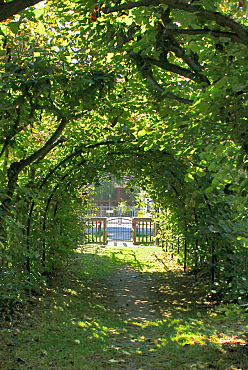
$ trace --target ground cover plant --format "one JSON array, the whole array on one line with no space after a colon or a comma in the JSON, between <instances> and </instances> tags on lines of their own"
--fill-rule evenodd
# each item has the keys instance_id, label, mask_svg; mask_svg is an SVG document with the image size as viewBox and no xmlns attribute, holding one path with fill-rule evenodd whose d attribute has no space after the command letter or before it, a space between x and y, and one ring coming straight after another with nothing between
<instances>
[{"instance_id":1,"label":"ground cover plant","mask_svg":"<svg viewBox=\"0 0 248 370\"><path fill-rule=\"evenodd\" d=\"M174 0L108 1L96 3L91 0L52 1L26 0L2 0L0 4L0 261L0 296L1 312L14 311L24 303L27 292L33 297L38 296L50 286L57 271L65 271L75 252L84 239L84 217L87 213L90 193L108 177L120 180L125 176L129 177L128 187L132 193L137 184L152 199L157 210L154 216L158 225L157 241L161 247L186 272L193 271L195 283L210 301L247 307L248 288L247 157L248 149L247 110L248 40L247 3L243 1L216 0L186 1ZM111 256L114 264L127 256L123 251ZM128 264L144 263L133 255L133 259L128 258Z\"/></svg>"},{"instance_id":2,"label":"ground cover plant","mask_svg":"<svg viewBox=\"0 0 248 370\"><path fill-rule=\"evenodd\" d=\"M184 273L172 259L158 247L113 248L96 246L79 249L63 270L57 272L45 289L44 293L30 298L25 311L16 309L14 314L6 314L1 327L1 365L3 370L16 369L122 369L222 369L247 369L248 362L247 341L247 312L234 305L214 307L211 303L206 301L197 288L193 289L193 276ZM139 299L141 293L145 286L149 287L149 299L152 305L152 311L146 319L135 318L134 311L129 311L128 306L120 306L115 302L117 290L125 297L125 290L134 289L131 293L136 295L134 301ZM131 274L123 285L119 278L118 285L114 279L122 269L122 279L125 279L127 264L131 270ZM127 284L131 275L131 285Z\"/></svg>"}]
</instances>

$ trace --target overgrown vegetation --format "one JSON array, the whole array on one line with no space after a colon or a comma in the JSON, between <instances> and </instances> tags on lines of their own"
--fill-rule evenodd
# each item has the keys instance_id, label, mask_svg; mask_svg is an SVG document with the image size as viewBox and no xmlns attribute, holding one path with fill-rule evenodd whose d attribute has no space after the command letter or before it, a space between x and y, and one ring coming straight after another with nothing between
<instances>
[{"instance_id":1,"label":"overgrown vegetation","mask_svg":"<svg viewBox=\"0 0 248 370\"><path fill-rule=\"evenodd\" d=\"M130 190L136 184L146 191L162 210L159 219L161 244L184 264L184 269L194 271L197 282L205 285L205 290L213 300L246 304L248 293L247 270L247 132L247 59L248 55L247 6L244 1L211 1L145 0L130 3L109 1L96 4L91 1L11 1L5 0L0 5L0 71L1 75L0 98L0 213L1 303L7 306L20 301L24 291L38 292L46 285L50 275L57 268L63 266L82 239L81 220L87 206L89 184L98 184L107 173L119 179L130 175Z\"/></svg>"}]
</instances>

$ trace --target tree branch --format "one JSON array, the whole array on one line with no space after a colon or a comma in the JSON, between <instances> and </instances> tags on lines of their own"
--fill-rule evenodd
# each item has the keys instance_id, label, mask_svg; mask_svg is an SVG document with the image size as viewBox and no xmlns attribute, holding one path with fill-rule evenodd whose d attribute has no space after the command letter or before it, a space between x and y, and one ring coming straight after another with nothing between
<instances>
[{"instance_id":1,"label":"tree branch","mask_svg":"<svg viewBox=\"0 0 248 370\"><path fill-rule=\"evenodd\" d=\"M60 123L58 127L54 133L42 148L38 150L27 158L23 159L18 162L13 162L10 166L8 170L8 189L6 198L3 200L1 208L5 210L8 209L11 199L17 183L19 174L24 168L32 163L39 158L46 155L54 146L54 142L58 139L62 132L67 122L66 118L62 118Z\"/></svg>"},{"instance_id":2,"label":"tree branch","mask_svg":"<svg viewBox=\"0 0 248 370\"><path fill-rule=\"evenodd\" d=\"M43 158L54 146L54 142L58 139L65 127L67 123L67 119L63 117L59 125L56 130L50 138L45 144L45 145L27 158L22 160L18 162L18 166L19 172L24 168L29 165L37 159L42 156Z\"/></svg>"},{"instance_id":3,"label":"tree branch","mask_svg":"<svg viewBox=\"0 0 248 370\"><path fill-rule=\"evenodd\" d=\"M194 81L201 82L205 82L209 85L210 85L210 81L203 75L199 73L195 73L187 69L171 63L166 60L161 60L163 59L157 60L149 57L145 57L144 60L146 60L152 64L162 69L179 75ZM174 53L179 57L182 58L181 54L177 53L178 54ZM175 47L174 49L172 46L171 51L175 52Z\"/></svg>"},{"instance_id":4,"label":"tree branch","mask_svg":"<svg viewBox=\"0 0 248 370\"><path fill-rule=\"evenodd\" d=\"M98 147L104 145L115 145L119 143L113 140L109 140L107 141L103 141L93 144L91 144L83 148L76 150L58 163L46 176L42 181L39 187L39 189L42 189L45 184L49 179L62 165L66 163L72 159L77 157L83 153L86 149L90 149Z\"/></svg>"},{"instance_id":5,"label":"tree branch","mask_svg":"<svg viewBox=\"0 0 248 370\"><path fill-rule=\"evenodd\" d=\"M186 104L191 104L193 101L189 99L182 98L170 92L166 92L166 90L160 85L158 83L155 79L152 72L151 68L151 64L153 64L161 67L162 66L158 64L159 62L155 60L148 57L143 57L140 55L132 51L130 52L129 53L130 57L134 59L136 63L138 69L142 76L150 82L156 90L162 92L165 98L166 97L170 99L176 100L179 102ZM167 65L167 62L164 63ZM189 73L193 74L192 72Z\"/></svg>"},{"instance_id":6,"label":"tree branch","mask_svg":"<svg viewBox=\"0 0 248 370\"><path fill-rule=\"evenodd\" d=\"M175 100L181 103L185 104L189 104L193 103L193 100L189 99L182 98L170 92L166 92L166 90L160 85L159 85L155 79L152 74L147 74L147 79L155 88L156 89L162 93L163 93L164 97L170 99Z\"/></svg>"},{"instance_id":7,"label":"tree branch","mask_svg":"<svg viewBox=\"0 0 248 370\"><path fill-rule=\"evenodd\" d=\"M200 73L199 73L202 69L200 65L193 61L193 59L189 57L186 53L183 48L178 45L178 47L174 45L170 45L169 49L179 58L183 59L183 60L196 74L196 78L202 82L206 82L209 86L210 85L210 81L205 76Z\"/></svg>"},{"instance_id":8,"label":"tree branch","mask_svg":"<svg viewBox=\"0 0 248 370\"><path fill-rule=\"evenodd\" d=\"M143 77L147 79L153 86L156 90L161 92L164 96L166 98L172 99L184 104L189 104L193 103L193 100L182 98L170 92L166 92L166 91L162 86L158 84L153 75L151 70L145 69L142 71L140 70L141 73Z\"/></svg>"},{"instance_id":9,"label":"tree branch","mask_svg":"<svg viewBox=\"0 0 248 370\"><path fill-rule=\"evenodd\" d=\"M147 62L149 64L155 65L167 71L177 74L194 81L198 79L197 75L191 71L187 69L171 63L166 60L167 59L161 60L157 60L150 57L144 57L130 50L129 55L129 56L136 61L136 64L141 58L144 64Z\"/></svg>"},{"instance_id":10,"label":"tree branch","mask_svg":"<svg viewBox=\"0 0 248 370\"><path fill-rule=\"evenodd\" d=\"M234 42L242 43L242 40L238 37L236 33L224 31L212 30L207 27L205 27L202 29L181 29L177 27L178 28L169 28L164 31L164 34L167 35L208 35L213 36L218 38L222 37L225 38L229 38Z\"/></svg>"},{"instance_id":11,"label":"tree branch","mask_svg":"<svg viewBox=\"0 0 248 370\"><path fill-rule=\"evenodd\" d=\"M195 5L180 1L176 0L142 0L135 2L130 2L119 5L111 8L107 7L102 9L102 13L108 14L119 11L131 9L144 6L146 7L151 5L156 6L163 4L168 5L172 9L179 9L189 13L195 14L199 18L210 20L215 22L222 27L227 27L231 29L237 36L236 42L238 42L248 46L248 33L244 27L236 22L236 21L225 15L220 13L221 12L207 10L201 5Z\"/></svg>"}]
</instances>

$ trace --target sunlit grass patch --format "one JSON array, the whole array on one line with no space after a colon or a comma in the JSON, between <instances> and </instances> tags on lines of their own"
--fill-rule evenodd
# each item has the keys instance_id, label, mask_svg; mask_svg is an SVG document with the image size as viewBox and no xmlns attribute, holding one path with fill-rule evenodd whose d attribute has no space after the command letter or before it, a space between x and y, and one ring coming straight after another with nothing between
<instances>
[{"instance_id":1,"label":"sunlit grass patch","mask_svg":"<svg viewBox=\"0 0 248 370\"><path fill-rule=\"evenodd\" d=\"M185 331L183 332L177 332L175 336L170 338L172 341L176 341L177 342L183 346L186 345L191 345L198 344L205 345L206 343L206 336L204 335L197 334L189 331Z\"/></svg>"},{"instance_id":2,"label":"sunlit grass patch","mask_svg":"<svg viewBox=\"0 0 248 370\"><path fill-rule=\"evenodd\" d=\"M108 257L110 261L110 264L119 265L127 264L138 270L142 272L164 272L170 270L181 270L181 268L171 256L167 255L160 247L152 246L119 247L90 245L81 249L81 253L96 255L102 257Z\"/></svg>"},{"instance_id":3,"label":"sunlit grass patch","mask_svg":"<svg viewBox=\"0 0 248 370\"><path fill-rule=\"evenodd\" d=\"M159 261L153 259L154 248L146 247L146 253L140 249L90 247L80 251L70 263L67 270L59 272L49 286L45 296L41 297L35 311L23 324L13 322L12 329L6 328L3 347L4 358L1 362L1 370L19 369L48 370L86 370L121 369L127 366L136 369L150 368L148 370L199 369L217 368L221 370L231 370L237 368L248 369L244 365L246 360L245 356L239 368L235 361L240 361L240 353L235 358L235 351L230 358L225 345L236 345L235 350L244 345L245 338L237 334L246 324L243 320L243 327L237 327L237 320L229 320L231 308L224 313L223 309L213 311L209 306L195 305L184 275L173 269L167 271ZM109 299L110 289L106 284L106 279L124 264L129 265L138 270L151 281L152 290L151 295L154 304L161 308L160 314L154 314L154 318L140 320L124 315L121 309L117 309ZM145 267L140 271L140 265ZM146 259L150 261L146 266Z\"/></svg>"}]
</instances>

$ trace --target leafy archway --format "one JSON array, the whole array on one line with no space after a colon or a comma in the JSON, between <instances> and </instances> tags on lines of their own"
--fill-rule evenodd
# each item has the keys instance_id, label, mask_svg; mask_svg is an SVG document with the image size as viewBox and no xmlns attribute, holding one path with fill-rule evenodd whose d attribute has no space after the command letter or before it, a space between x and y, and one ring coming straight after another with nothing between
<instances>
[{"instance_id":1,"label":"leafy archway","mask_svg":"<svg viewBox=\"0 0 248 370\"><path fill-rule=\"evenodd\" d=\"M0 234L2 279L14 283L19 272L28 271L22 282L39 279L41 274L54 268L60 258L63 265L69 250L73 250L80 238L80 216L87 202L87 186L108 172L117 175L132 174L141 187L149 191L162 210L160 217L160 240L164 247L179 255L179 259L187 266L207 276L210 288L218 293L224 290L230 299L246 297L248 288L244 276L247 260L247 190L246 156L247 152L247 86L245 77L247 73L247 21L245 5L237 6L237 2L193 1L188 3L172 0L121 3L63 2L59 1L47 2L36 8L23 8L40 2L15 0L1 4L0 19L6 21L1 24L1 138Z\"/></svg>"}]
</instances>

